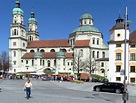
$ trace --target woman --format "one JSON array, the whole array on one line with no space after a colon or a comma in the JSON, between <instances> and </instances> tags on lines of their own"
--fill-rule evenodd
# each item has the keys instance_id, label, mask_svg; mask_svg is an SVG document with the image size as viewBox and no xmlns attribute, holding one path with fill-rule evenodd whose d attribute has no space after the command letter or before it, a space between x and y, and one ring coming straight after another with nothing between
<instances>
[{"instance_id":1,"label":"woman","mask_svg":"<svg viewBox=\"0 0 136 103\"><path fill-rule=\"evenodd\" d=\"M28 81L25 83L24 88L26 91L27 100L29 98L30 98L32 86L32 84L28 78Z\"/></svg>"}]
</instances>

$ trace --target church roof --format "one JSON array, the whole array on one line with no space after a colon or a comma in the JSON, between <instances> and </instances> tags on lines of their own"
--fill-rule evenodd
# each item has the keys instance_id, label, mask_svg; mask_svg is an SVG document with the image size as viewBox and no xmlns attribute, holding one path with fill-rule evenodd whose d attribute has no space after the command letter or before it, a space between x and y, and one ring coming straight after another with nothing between
<instances>
[{"instance_id":1,"label":"church roof","mask_svg":"<svg viewBox=\"0 0 136 103\"><path fill-rule=\"evenodd\" d=\"M56 56L57 52L42 52L43 58L56 58ZM22 57L22 59L34 59L34 53L32 53L28 52L30 53L25 53ZM74 53L65 53L65 57L68 58L73 58L72 54Z\"/></svg>"},{"instance_id":2,"label":"church roof","mask_svg":"<svg viewBox=\"0 0 136 103\"><path fill-rule=\"evenodd\" d=\"M32 41L28 42L28 44L27 48L38 48L36 47L40 48L53 47L70 47L70 44L68 43L68 39L62 39L58 40L44 40Z\"/></svg>"},{"instance_id":3,"label":"church roof","mask_svg":"<svg viewBox=\"0 0 136 103\"><path fill-rule=\"evenodd\" d=\"M87 31L92 32L99 32L99 31L96 27L88 25L82 25L80 26L73 31L72 33L77 32L83 32Z\"/></svg>"},{"instance_id":4,"label":"church roof","mask_svg":"<svg viewBox=\"0 0 136 103\"><path fill-rule=\"evenodd\" d=\"M89 46L90 42L90 40L76 40L74 48L75 47L85 47Z\"/></svg>"}]
</instances>

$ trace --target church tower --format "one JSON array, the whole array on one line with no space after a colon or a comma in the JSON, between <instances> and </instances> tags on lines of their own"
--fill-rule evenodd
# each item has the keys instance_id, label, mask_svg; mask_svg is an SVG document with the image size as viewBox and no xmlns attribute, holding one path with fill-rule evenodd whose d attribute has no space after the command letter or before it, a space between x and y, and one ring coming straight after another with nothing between
<instances>
[{"instance_id":1,"label":"church tower","mask_svg":"<svg viewBox=\"0 0 136 103\"><path fill-rule=\"evenodd\" d=\"M28 41L30 41L39 40L39 36L37 28L37 20L35 19L35 15L33 11L31 12L31 16L28 20L28 28L27 37Z\"/></svg>"},{"instance_id":2,"label":"church tower","mask_svg":"<svg viewBox=\"0 0 136 103\"><path fill-rule=\"evenodd\" d=\"M15 4L15 8L13 8L12 13L12 22L10 26L10 30L9 45L9 53L10 59L11 69L8 71L15 72L19 71L19 70L21 67L21 57L25 54L26 50L27 43L26 28L24 24L24 18L23 11L20 7L20 2L17 0L16 0Z\"/></svg>"}]
</instances>

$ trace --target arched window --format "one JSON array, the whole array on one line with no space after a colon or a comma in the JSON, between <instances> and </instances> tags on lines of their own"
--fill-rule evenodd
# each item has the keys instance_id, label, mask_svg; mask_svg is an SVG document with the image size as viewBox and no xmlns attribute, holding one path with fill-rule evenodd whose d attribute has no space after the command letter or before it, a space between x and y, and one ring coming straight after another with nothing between
<instances>
[{"instance_id":1,"label":"arched window","mask_svg":"<svg viewBox=\"0 0 136 103\"><path fill-rule=\"evenodd\" d=\"M14 35L17 35L17 31L18 30L14 29Z\"/></svg>"},{"instance_id":2,"label":"arched window","mask_svg":"<svg viewBox=\"0 0 136 103\"><path fill-rule=\"evenodd\" d=\"M34 50L30 50L31 53L34 53Z\"/></svg>"},{"instance_id":3,"label":"arched window","mask_svg":"<svg viewBox=\"0 0 136 103\"><path fill-rule=\"evenodd\" d=\"M34 66L34 60L32 60L32 66Z\"/></svg>"},{"instance_id":4,"label":"arched window","mask_svg":"<svg viewBox=\"0 0 136 103\"><path fill-rule=\"evenodd\" d=\"M95 44L95 38L92 39L93 44Z\"/></svg>"},{"instance_id":5,"label":"arched window","mask_svg":"<svg viewBox=\"0 0 136 103\"><path fill-rule=\"evenodd\" d=\"M56 60L54 60L54 66L56 66Z\"/></svg>"},{"instance_id":6,"label":"arched window","mask_svg":"<svg viewBox=\"0 0 136 103\"><path fill-rule=\"evenodd\" d=\"M14 57L16 57L16 51L14 51Z\"/></svg>"},{"instance_id":7,"label":"arched window","mask_svg":"<svg viewBox=\"0 0 136 103\"><path fill-rule=\"evenodd\" d=\"M44 49L41 49L40 52L45 52Z\"/></svg>"},{"instance_id":8,"label":"arched window","mask_svg":"<svg viewBox=\"0 0 136 103\"><path fill-rule=\"evenodd\" d=\"M99 45L99 39L97 39L97 45Z\"/></svg>"},{"instance_id":9,"label":"arched window","mask_svg":"<svg viewBox=\"0 0 136 103\"><path fill-rule=\"evenodd\" d=\"M33 37L31 36L29 36L29 41L33 41Z\"/></svg>"},{"instance_id":10,"label":"arched window","mask_svg":"<svg viewBox=\"0 0 136 103\"><path fill-rule=\"evenodd\" d=\"M79 53L80 57L83 57L83 50L81 49Z\"/></svg>"},{"instance_id":11,"label":"arched window","mask_svg":"<svg viewBox=\"0 0 136 103\"><path fill-rule=\"evenodd\" d=\"M101 66L102 67L104 67L104 63L102 61Z\"/></svg>"},{"instance_id":12,"label":"arched window","mask_svg":"<svg viewBox=\"0 0 136 103\"><path fill-rule=\"evenodd\" d=\"M44 59L43 61L43 67L45 64Z\"/></svg>"},{"instance_id":13,"label":"arched window","mask_svg":"<svg viewBox=\"0 0 136 103\"><path fill-rule=\"evenodd\" d=\"M28 64L28 60L26 60L26 64Z\"/></svg>"},{"instance_id":14,"label":"arched window","mask_svg":"<svg viewBox=\"0 0 136 103\"><path fill-rule=\"evenodd\" d=\"M63 52L67 52L66 49L62 49Z\"/></svg>"},{"instance_id":15,"label":"arched window","mask_svg":"<svg viewBox=\"0 0 136 103\"><path fill-rule=\"evenodd\" d=\"M97 58L99 58L99 51L97 51Z\"/></svg>"},{"instance_id":16,"label":"arched window","mask_svg":"<svg viewBox=\"0 0 136 103\"><path fill-rule=\"evenodd\" d=\"M48 59L47 64L49 68L50 66L50 61Z\"/></svg>"},{"instance_id":17,"label":"arched window","mask_svg":"<svg viewBox=\"0 0 136 103\"><path fill-rule=\"evenodd\" d=\"M105 58L105 52L102 52L102 58Z\"/></svg>"},{"instance_id":18,"label":"arched window","mask_svg":"<svg viewBox=\"0 0 136 103\"><path fill-rule=\"evenodd\" d=\"M50 52L55 52L55 50L53 49L51 49Z\"/></svg>"}]
</instances>

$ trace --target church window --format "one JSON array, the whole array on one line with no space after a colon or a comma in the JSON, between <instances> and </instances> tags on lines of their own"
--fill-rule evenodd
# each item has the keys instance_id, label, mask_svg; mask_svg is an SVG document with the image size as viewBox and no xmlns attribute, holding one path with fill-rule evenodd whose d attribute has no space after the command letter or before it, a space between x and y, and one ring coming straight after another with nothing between
<instances>
[{"instance_id":1,"label":"church window","mask_svg":"<svg viewBox=\"0 0 136 103\"><path fill-rule=\"evenodd\" d=\"M97 45L99 45L99 39L97 39Z\"/></svg>"},{"instance_id":2,"label":"church window","mask_svg":"<svg viewBox=\"0 0 136 103\"><path fill-rule=\"evenodd\" d=\"M14 29L14 35L17 35L17 31L18 30Z\"/></svg>"},{"instance_id":3,"label":"church window","mask_svg":"<svg viewBox=\"0 0 136 103\"><path fill-rule=\"evenodd\" d=\"M66 52L66 49L62 49L63 52Z\"/></svg>"},{"instance_id":4,"label":"church window","mask_svg":"<svg viewBox=\"0 0 136 103\"><path fill-rule=\"evenodd\" d=\"M45 52L44 49L41 49L40 52Z\"/></svg>"},{"instance_id":5,"label":"church window","mask_svg":"<svg viewBox=\"0 0 136 103\"><path fill-rule=\"evenodd\" d=\"M86 24L86 21L83 23Z\"/></svg>"},{"instance_id":6,"label":"church window","mask_svg":"<svg viewBox=\"0 0 136 103\"><path fill-rule=\"evenodd\" d=\"M105 58L105 52L102 52L102 58Z\"/></svg>"},{"instance_id":7,"label":"church window","mask_svg":"<svg viewBox=\"0 0 136 103\"><path fill-rule=\"evenodd\" d=\"M26 64L28 64L28 60L26 60Z\"/></svg>"},{"instance_id":8,"label":"church window","mask_svg":"<svg viewBox=\"0 0 136 103\"><path fill-rule=\"evenodd\" d=\"M34 66L34 60L32 60L32 66Z\"/></svg>"},{"instance_id":9,"label":"church window","mask_svg":"<svg viewBox=\"0 0 136 103\"><path fill-rule=\"evenodd\" d=\"M40 58L40 65L42 65L42 60Z\"/></svg>"},{"instance_id":10,"label":"church window","mask_svg":"<svg viewBox=\"0 0 136 103\"><path fill-rule=\"evenodd\" d=\"M104 63L102 61L101 66L102 67L104 67Z\"/></svg>"},{"instance_id":11,"label":"church window","mask_svg":"<svg viewBox=\"0 0 136 103\"><path fill-rule=\"evenodd\" d=\"M16 61L13 61L13 64L16 65Z\"/></svg>"},{"instance_id":12,"label":"church window","mask_svg":"<svg viewBox=\"0 0 136 103\"><path fill-rule=\"evenodd\" d=\"M54 60L54 66L56 66L56 60Z\"/></svg>"},{"instance_id":13,"label":"church window","mask_svg":"<svg viewBox=\"0 0 136 103\"><path fill-rule=\"evenodd\" d=\"M65 59L63 59L63 66L65 66Z\"/></svg>"},{"instance_id":14,"label":"church window","mask_svg":"<svg viewBox=\"0 0 136 103\"><path fill-rule=\"evenodd\" d=\"M50 67L50 61L49 60L47 61L48 67Z\"/></svg>"},{"instance_id":15,"label":"church window","mask_svg":"<svg viewBox=\"0 0 136 103\"><path fill-rule=\"evenodd\" d=\"M44 67L45 63L43 59L43 63L42 63Z\"/></svg>"},{"instance_id":16,"label":"church window","mask_svg":"<svg viewBox=\"0 0 136 103\"><path fill-rule=\"evenodd\" d=\"M95 44L95 38L92 39L93 44Z\"/></svg>"},{"instance_id":17,"label":"church window","mask_svg":"<svg viewBox=\"0 0 136 103\"><path fill-rule=\"evenodd\" d=\"M14 57L16 57L16 51L12 52L14 53Z\"/></svg>"},{"instance_id":18,"label":"church window","mask_svg":"<svg viewBox=\"0 0 136 103\"><path fill-rule=\"evenodd\" d=\"M89 21L89 24L91 24L91 21Z\"/></svg>"},{"instance_id":19,"label":"church window","mask_svg":"<svg viewBox=\"0 0 136 103\"><path fill-rule=\"evenodd\" d=\"M69 62L67 62L68 67L69 66Z\"/></svg>"},{"instance_id":20,"label":"church window","mask_svg":"<svg viewBox=\"0 0 136 103\"><path fill-rule=\"evenodd\" d=\"M53 49L51 49L50 52L55 52L55 50Z\"/></svg>"},{"instance_id":21,"label":"church window","mask_svg":"<svg viewBox=\"0 0 136 103\"><path fill-rule=\"evenodd\" d=\"M21 30L22 31L21 34L23 37L24 32L25 31Z\"/></svg>"},{"instance_id":22,"label":"church window","mask_svg":"<svg viewBox=\"0 0 136 103\"><path fill-rule=\"evenodd\" d=\"M23 47L25 47L25 43L23 43Z\"/></svg>"},{"instance_id":23,"label":"church window","mask_svg":"<svg viewBox=\"0 0 136 103\"><path fill-rule=\"evenodd\" d=\"M81 49L79 53L81 58L82 56L83 58L83 50Z\"/></svg>"},{"instance_id":24,"label":"church window","mask_svg":"<svg viewBox=\"0 0 136 103\"><path fill-rule=\"evenodd\" d=\"M16 46L16 42L13 42L13 46Z\"/></svg>"},{"instance_id":25,"label":"church window","mask_svg":"<svg viewBox=\"0 0 136 103\"><path fill-rule=\"evenodd\" d=\"M97 51L97 58L99 58L99 51Z\"/></svg>"},{"instance_id":26,"label":"church window","mask_svg":"<svg viewBox=\"0 0 136 103\"><path fill-rule=\"evenodd\" d=\"M34 53L34 50L30 50L31 53Z\"/></svg>"},{"instance_id":27,"label":"church window","mask_svg":"<svg viewBox=\"0 0 136 103\"><path fill-rule=\"evenodd\" d=\"M121 53L116 53L116 60L121 60Z\"/></svg>"}]
</instances>

